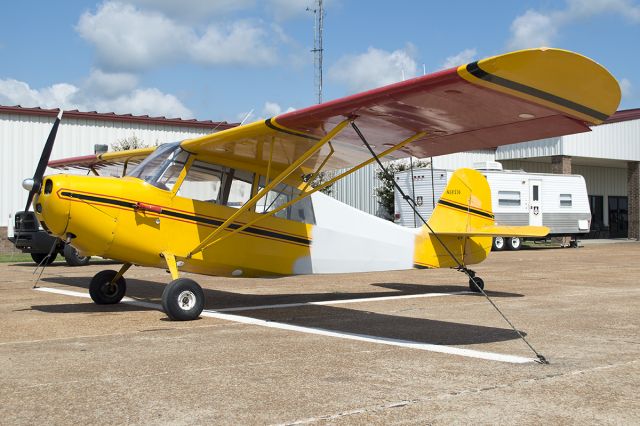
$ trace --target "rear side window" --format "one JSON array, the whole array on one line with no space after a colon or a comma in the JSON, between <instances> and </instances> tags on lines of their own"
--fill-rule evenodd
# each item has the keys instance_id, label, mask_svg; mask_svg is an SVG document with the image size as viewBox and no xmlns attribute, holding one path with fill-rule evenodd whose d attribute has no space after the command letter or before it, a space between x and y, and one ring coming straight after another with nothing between
<instances>
[{"instance_id":1,"label":"rear side window","mask_svg":"<svg viewBox=\"0 0 640 426\"><path fill-rule=\"evenodd\" d=\"M572 195L570 194L560 194L560 207L571 207L572 205Z\"/></svg>"},{"instance_id":2,"label":"rear side window","mask_svg":"<svg viewBox=\"0 0 640 426\"><path fill-rule=\"evenodd\" d=\"M498 202L499 206L508 207L516 207L521 205L521 193L518 191L498 191Z\"/></svg>"}]
</instances>

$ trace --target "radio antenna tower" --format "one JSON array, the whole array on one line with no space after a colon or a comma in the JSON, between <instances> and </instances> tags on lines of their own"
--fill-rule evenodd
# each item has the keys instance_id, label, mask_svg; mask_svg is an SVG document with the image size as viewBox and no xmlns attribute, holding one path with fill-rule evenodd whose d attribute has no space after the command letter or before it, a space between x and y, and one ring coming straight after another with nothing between
<instances>
[{"instance_id":1,"label":"radio antenna tower","mask_svg":"<svg viewBox=\"0 0 640 426\"><path fill-rule=\"evenodd\" d=\"M314 35L314 48L310 51L314 53L314 78L318 103L322 103L323 70L323 23L324 17L323 0L315 0L315 9L306 8L307 10L313 12L315 16Z\"/></svg>"}]
</instances>

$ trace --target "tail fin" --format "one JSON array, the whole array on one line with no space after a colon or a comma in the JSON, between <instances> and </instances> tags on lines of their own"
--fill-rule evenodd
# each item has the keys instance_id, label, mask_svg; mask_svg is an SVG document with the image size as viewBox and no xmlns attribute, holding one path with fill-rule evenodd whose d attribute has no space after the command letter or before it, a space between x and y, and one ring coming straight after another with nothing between
<instances>
[{"instance_id":1,"label":"tail fin","mask_svg":"<svg viewBox=\"0 0 640 426\"><path fill-rule=\"evenodd\" d=\"M547 235L549 231L547 227L531 226L496 226L492 209L491 192L486 177L474 170L468 169L458 169L453 174L428 223L436 233L444 235L473 236L498 236L541 237Z\"/></svg>"}]
</instances>

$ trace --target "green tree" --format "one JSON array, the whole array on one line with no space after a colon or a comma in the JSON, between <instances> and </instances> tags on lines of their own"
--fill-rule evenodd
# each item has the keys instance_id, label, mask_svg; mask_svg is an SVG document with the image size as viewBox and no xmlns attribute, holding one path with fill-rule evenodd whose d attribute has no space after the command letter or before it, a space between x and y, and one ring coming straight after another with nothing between
<instances>
[{"instance_id":1,"label":"green tree","mask_svg":"<svg viewBox=\"0 0 640 426\"><path fill-rule=\"evenodd\" d=\"M394 174L398 172L408 170L411 168L411 164L409 160L399 160L399 161L387 163L385 166L387 173L386 173L381 169L376 169L376 175L380 182L380 185L375 190L381 210L379 215L384 218L392 221L394 217L394 183L393 185ZM430 161L418 159L418 160L413 161L413 169L430 167Z\"/></svg>"},{"instance_id":2,"label":"green tree","mask_svg":"<svg viewBox=\"0 0 640 426\"><path fill-rule=\"evenodd\" d=\"M146 144L136 136L132 134L132 136L120 139L111 145L111 149L114 151L120 151L136 149L149 147L150 145ZM156 147L158 144L156 141Z\"/></svg>"}]
</instances>

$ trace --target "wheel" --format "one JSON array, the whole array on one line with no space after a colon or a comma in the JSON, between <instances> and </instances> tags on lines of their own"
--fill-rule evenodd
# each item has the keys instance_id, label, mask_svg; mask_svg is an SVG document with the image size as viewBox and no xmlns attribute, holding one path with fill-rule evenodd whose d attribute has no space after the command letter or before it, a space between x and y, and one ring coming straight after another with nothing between
<instances>
[{"instance_id":1,"label":"wheel","mask_svg":"<svg viewBox=\"0 0 640 426\"><path fill-rule=\"evenodd\" d=\"M480 287L480 289L484 289L484 282L481 278L477 277L474 277L474 279L469 279L469 287L472 292L481 293L481 291L476 287ZM475 279L475 283L474 285L474 281Z\"/></svg>"},{"instance_id":2,"label":"wheel","mask_svg":"<svg viewBox=\"0 0 640 426\"><path fill-rule=\"evenodd\" d=\"M111 270L105 270L96 274L91 280L89 288L89 292L92 299L96 304L116 304L123 298L126 292L126 280L122 276L112 284L111 282L118 272Z\"/></svg>"},{"instance_id":3,"label":"wheel","mask_svg":"<svg viewBox=\"0 0 640 426\"><path fill-rule=\"evenodd\" d=\"M492 251L501 251L504 249L505 245L505 241L503 237L495 237L493 238L492 247Z\"/></svg>"},{"instance_id":4,"label":"wheel","mask_svg":"<svg viewBox=\"0 0 640 426\"><path fill-rule=\"evenodd\" d=\"M66 263L70 266L83 266L88 264L90 260L90 256L80 256L78 252L75 248L70 245L66 244L64 248L63 253Z\"/></svg>"},{"instance_id":5,"label":"wheel","mask_svg":"<svg viewBox=\"0 0 640 426\"><path fill-rule=\"evenodd\" d=\"M162 304L164 311L171 320L184 321L197 319L201 313L204 307L204 293L200 285L191 279L183 278L179 278L169 283L164 290L162 296Z\"/></svg>"},{"instance_id":6,"label":"wheel","mask_svg":"<svg viewBox=\"0 0 640 426\"><path fill-rule=\"evenodd\" d=\"M31 253L32 260L37 264L40 265L44 261L48 254L46 253ZM57 253L52 253L50 257L46 260L45 266L52 264L55 260L57 256Z\"/></svg>"},{"instance_id":7,"label":"wheel","mask_svg":"<svg viewBox=\"0 0 640 426\"><path fill-rule=\"evenodd\" d=\"M507 238L506 243L508 249L511 250L520 250L522 246L522 240L518 237L509 237L511 238Z\"/></svg>"}]
</instances>

